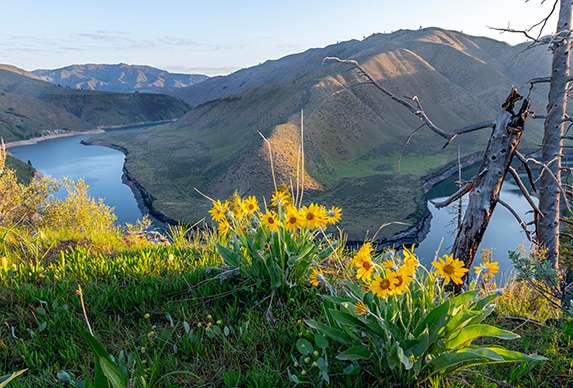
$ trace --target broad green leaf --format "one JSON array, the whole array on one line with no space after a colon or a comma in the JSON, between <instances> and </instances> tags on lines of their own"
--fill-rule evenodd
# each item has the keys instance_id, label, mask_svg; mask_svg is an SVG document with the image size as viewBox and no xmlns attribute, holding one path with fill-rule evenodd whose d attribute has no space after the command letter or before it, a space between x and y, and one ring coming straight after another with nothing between
<instances>
[{"instance_id":1,"label":"broad green leaf","mask_svg":"<svg viewBox=\"0 0 573 388\"><path fill-rule=\"evenodd\" d=\"M344 351L339 354L335 357L340 360L346 360L350 361L362 359L369 359L371 354L370 351L367 347L360 345L353 345Z\"/></svg>"},{"instance_id":2,"label":"broad green leaf","mask_svg":"<svg viewBox=\"0 0 573 388\"><path fill-rule=\"evenodd\" d=\"M410 370L412 368L413 364L409 357L405 354L403 349L397 344L396 348L397 354L399 360L404 366L406 370Z\"/></svg>"},{"instance_id":3,"label":"broad green leaf","mask_svg":"<svg viewBox=\"0 0 573 388\"><path fill-rule=\"evenodd\" d=\"M128 378L112 360L108 353L95 337L94 337L89 333L82 329L82 334L87 341L96 357L96 385L98 385L98 367L105 377L110 385L114 388L126 388L128 383Z\"/></svg>"},{"instance_id":4,"label":"broad green leaf","mask_svg":"<svg viewBox=\"0 0 573 388\"><path fill-rule=\"evenodd\" d=\"M502 359L506 361L544 361L549 360L545 357L540 355L530 354L526 354L519 352L506 349L502 347L492 346L483 347L479 346L474 347L470 348L472 352L480 354L480 353L485 352L493 353L497 355Z\"/></svg>"},{"instance_id":5,"label":"broad green leaf","mask_svg":"<svg viewBox=\"0 0 573 388\"><path fill-rule=\"evenodd\" d=\"M314 351L313 347L311 343L307 340L303 338L301 338L297 340L296 345L297 350L304 356L308 355Z\"/></svg>"},{"instance_id":6,"label":"broad green leaf","mask_svg":"<svg viewBox=\"0 0 573 388\"><path fill-rule=\"evenodd\" d=\"M328 340L324 335L316 334L315 333L314 340L316 345L323 349L326 349L328 346Z\"/></svg>"},{"instance_id":7,"label":"broad green leaf","mask_svg":"<svg viewBox=\"0 0 573 388\"><path fill-rule=\"evenodd\" d=\"M405 341L404 349L409 352L416 356L420 356L425 353L428 349L430 344L428 331L426 330L415 339Z\"/></svg>"},{"instance_id":8,"label":"broad green leaf","mask_svg":"<svg viewBox=\"0 0 573 388\"><path fill-rule=\"evenodd\" d=\"M497 360L482 354L480 354L470 351L462 351L460 352L450 352L444 353L430 361L428 364L429 367L435 371L442 371L454 369L459 367L468 362L484 361L489 362Z\"/></svg>"},{"instance_id":9,"label":"broad green leaf","mask_svg":"<svg viewBox=\"0 0 573 388\"><path fill-rule=\"evenodd\" d=\"M334 340L335 341L344 345L350 345L352 342L352 338L348 334L341 330L336 328L331 327L313 320L308 320L310 321L306 321L307 325L317 330L322 334Z\"/></svg>"},{"instance_id":10,"label":"broad green leaf","mask_svg":"<svg viewBox=\"0 0 573 388\"><path fill-rule=\"evenodd\" d=\"M280 287L283 283L283 273L274 260L269 260L267 263L267 270L270 277L271 283L271 288L275 289Z\"/></svg>"},{"instance_id":11,"label":"broad green leaf","mask_svg":"<svg viewBox=\"0 0 573 388\"><path fill-rule=\"evenodd\" d=\"M483 324L472 324L461 329L457 335L446 342L446 346L451 349L455 349L469 343L475 339L481 337L493 337L501 339L510 340L519 338L520 336L510 331L499 328L491 325Z\"/></svg>"},{"instance_id":12,"label":"broad green leaf","mask_svg":"<svg viewBox=\"0 0 573 388\"><path fill-rule=\"evenodd\" d=\"M413 335L419 336L427 327L431 338L437 333L439 329L445 325L447 316L449 311L450 305L448 299L440 305L432 310L418 325L414 331Z\"/></svg>"}]
</instances>

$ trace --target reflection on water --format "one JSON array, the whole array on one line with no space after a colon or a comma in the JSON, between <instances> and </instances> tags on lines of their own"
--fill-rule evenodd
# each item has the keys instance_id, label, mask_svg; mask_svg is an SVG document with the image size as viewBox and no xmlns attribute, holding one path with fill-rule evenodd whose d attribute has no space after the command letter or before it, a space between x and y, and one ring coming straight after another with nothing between
<instances>
[{"instance_id":1,"label":"reflection on water","mask_svg":"<svg viewBox=\"0 0 573 388\"><path fill-rule=\"evenodd\" d=\"M479 249L488 248L493 249L494 257L500 264L500 273L508 274L512 267L508 252L520 248L530 249L530 244L526 237L524 232L512 214L499 204L494 212ZM423 259L424 263L430 264L439 248L439 254L448 253L453 243L457 226L457 202L445 208L438 209L431 203L427 203L432 216L430 229L428 234L418 247L417 252ZM502 189L501 198L512 206L519 215L526 221L532 218L529 205L517 186L512 180L508 178ZM446 180L435 187L428 193L428 198L437 201L445 199L457 190L456 181L457 177ZM463 175L466 180L474 176L478 168L474 166L465 170ZM467 206L467 195L463 199L463 209ZM481 262L477 258L475 262Z\"/></svg>"},{"instance_id":2,"label":"reflection on water","mask_svg":"<svg viewBox=\"0 0 573 388\"><path fill-rule=\"evenodd\" d=\"M92 197L101 198L110 206L115 208L119 223L133 223L142 216L133 193L129 187L122 182L122 171L125 157L120 151L100 146L87 146L79 143L89 136L75 136L64 138L54 139L34 144L11 148L9 151L17 158L25 162L29 160L35 168L44 174L57 179L68 177L74 179L83 178L90 187L89 192ZM61 189L57 194L60 198L65 195Z\"/></svg>"}]
</instances>

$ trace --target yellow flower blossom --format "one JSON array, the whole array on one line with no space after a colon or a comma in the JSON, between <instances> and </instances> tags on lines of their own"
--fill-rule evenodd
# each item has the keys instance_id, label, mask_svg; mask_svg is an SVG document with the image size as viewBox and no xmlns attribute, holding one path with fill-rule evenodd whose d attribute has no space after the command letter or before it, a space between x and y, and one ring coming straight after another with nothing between
<instances>
[{"instance_id":1,"label":"yellow flower blossom","mask_svg":"<svg viewBox=\"0 0 573 388\"><path fill-rule=\"evenodd\" d=\"M370 257L360 257L360 261L354 262L357 269L356 277L361 280L365 282L369 282L374 268L374 265Z\"/></svg>"},{"instance_id":2,"label":"yellow flower blossom","mask_svg":"<svg viewBox=\"0 0 573 388\"><path fill-rule=\"evenodd\" d=\"M357 252L353 258L353 263L356 265L360 263L365 258L366 258L370 259L373 248L371 242L365 242Z\"/></svg>"},{"instance_id":3,"label":"yellow flower blossom","mask_svg":"<svg viewBox=\"0 0 573 388\"><path fill-rule=\"evenodd\" d=\"M341 220L342 216L342 210L338 207L332 206L327 212L326 216L326 220L327 224L335 224L339 222Z\"/></svg>"},{"instance_id":4,"label":"yellow flower blossom","mask_svg":"<svg viewBox=\"0 0 573 388\"><path fill-rule=\"evenodd\" d=\"M231 209L235 218L240 221L246 214L246 213L243 201L240 195L235 191L232 196L231 199Z\"/></svg>"},{"instance_id":5,"label":"yellow flower blossom","mask_svg":"<svg viewBox=\"0 0 573 388\"><path fill-rule=\"evenodd\" d=\"M445 255L444 257L439 259L432 262L432 264L436 269L439 276L444 279L444 283L447 285L452 282L458 285L463 284L463 278L469 270L463 266L465 265L461 260L453 258L453 255Z\"/></svg>"},{"instance_id":6,"label":"yellow flower blossom","mask_svg":"<svg viewBox=\"0 0 573 388\"><path fill-rule=\"evenodd\" d=\"M301 215L297 209L293 206L289 206L287 209L285 218L284 223L287 230L292 231L296 230L302 226L303 224L303 219Z\"/></svg>"},{"instance_id":7,"label":"yellow flower blossom","mask_svg":"<svg viewBox=\"0 0 573 388\"><path fill-rule=\"evenodd\" d=\"M407 289L408 285L413 278L409 275L409 270L406 266L402 266L392 273L391 273L394 280L393 287L391 294L396 295L401 295Z\"/></svg>"},{"instance_id":8,"label":"yellow flower blossom","mask_svg":"<svg viewBox=\"0 0 573 388\"><path fill-rule=\"evenodd\" d=\"M259 207L258 202L255 196L247 196L243 201L243 207L245 211L249 216L259 210Z\"/></svg>"},{"instance_id":9,"label":"yellow flower blossom","mask_svg":"<svg viewBox=\"0 0 573 388\"><path fill-rule=\"evenodd\" d=\"M388 273L386 277L382 277L377 274L370 286L370 290L377 296L381 298L386 298L391 295L393 290L395 281L392 273Z\"/></svg>"},{"instance_id":10,"label":"yellow flower blossom","mask_svg":"<svg viewBox=\"0 0 573 388\"><path fill-rule=\"evenodd\" d=\"M272 194L271 200L272 204L276 206L284 206L290 203L290 195L287 191L279 190Z\"/></svg>"},{"instance_id":11,"label":"yellow flower blossom","mask_svg":"<svg viewBox=\"0 0 573 388\"><path fill-rule=\"evenodd\" d=\"M323 221L321 219L321 214L322 212L320 206L315 204L311 204L307 207L303 207L301 210L301 214L303 218L303 225L308 228L314 229L320 227Z\"/></svg>"},{"instance_id":12,"label":"yellow flower blossom","mask_svg":"<svg viewBox=\"0 0 573 388\"><path fill-rule=\"evenodd\" d=\"M218 231L219 235L224 236L226 236L228 233L230 229L230 225L228 221L225 219L224 219L218 223Z\"/></svg>"},{"instance_id":13,"label":"yellow flower blossom","mask_svg":"<svg viewBox=\"0 0 573 388\"><path fill-rule=\"evenodd\" d=\"M474 270L477 276L480 272L482 277L487 280L493 278L498 271L499 273L499 263L495 261L485 260L484 261L481 265L475 267Z\"/></svg>"},{"instance_id":14,"label":"yellow flower blossom","mask_svg":"<svg viewBox=\"0 0 573 388\"><path fill-rule=\"evenodd\" d=\"M229 209L229 203L228 201L222 202L219 200L213 202L213 206L209 211L210 214L213 220L219 222L225 219L227 213Z\"/></svg>"},{"instance_id":15,"label":"yellow flower blossom","mask_svg":"<svg viewBox=\"0 0 573 388\"><path fill-rule=\"evenodd\" d=\"M310 280L310 284L315 287L318 287L320 284L320 278L318 277L322 276L321 272L319 270L315 269L313 269L311 273Z\"/></svg>"},{"instance_id":16,"label":"yellow flower blossom","mask_svg":"<svg viewBox=\"0 0 573 388\"><path fill-rule=\"evenodd\" d=\"M362 301L358 301L358 302L354 304L354 308L355 312L358 316L364 316L368 314L369 313L369 309L367 305L363 302Z\"/></svg>"},{"instance_id":17,"label":"yellow flower blossom","mask_svg":"<svg viewBox=\"0 0 573 388\"><path fill-rule=\"evenodd\" d=\"M279 220L277 215L274 211L267 210L266 213L265 213L261 216L262 222L270 231L277 231L279 228Z\"/></svg>"}]
</instances>

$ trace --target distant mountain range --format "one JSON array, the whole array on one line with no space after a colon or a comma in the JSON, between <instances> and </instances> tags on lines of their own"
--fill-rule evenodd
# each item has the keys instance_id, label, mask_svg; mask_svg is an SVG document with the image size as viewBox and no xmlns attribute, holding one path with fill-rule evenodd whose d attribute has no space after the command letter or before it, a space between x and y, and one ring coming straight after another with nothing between
<instances>
[{"instance_id":1,"label":"distant mountain range","mask_svg":"<svg viewBox=\"0 0 573 388\"><path fill-rule=\"evenodd\" d=\"M125 136L106 134L107 140L120 144L130 150L126 168L155 197L154 207L173 218L193 222L205 216L209 203L193 192L193 186L214 197L230 195L235 188L244 193L268 193L272 187L267 150L258 130L271 141L278 182L284 184L296 180L296 156L300 141L300 112L304 108L306 162L305 181L308 196L337 204L345 210L345 226L353 239L363 238L366 230L375 231L382 223L396 221L414 224L427 211L421 177L455 159L458 144L465 155L482 149L488 137L488 131L461 137L445 151L441 150L444 141L426 129L422 130L406 145L407 136L421 123L411 114L384 95L349 65L322 63L326 56L355 59L376 79L401 95L418 95L425 108L437 124L445 128L452 128L495 117L513 84L522 87L530 77L549 75L550 54L541 46L524 51L525 45L512 46L496 40L435 28L418 30L402 30L389 34L375 34L363 40L352 40L291 55L224 76L213 77L190 87L177 89L173 92L194 107L175 123ZM540 138L540 119L527 122L526 141L531 144ZM540 89L531 95L539 111L544 110L546 90ZM385 228L383 236L408 228L402 225Z\"/></svg>"},{"instance_id":2,"label":"distant mountain range","mask_svg":"<svg viewBox=\"0 0 573 388\"><path fill-rule=\"evenodd\" d=\"M184 74L172 73L149 66L121 64L78 64L56 69L38 69L31 73L43 80L59 85L76 89L118 92L132 92L136 91L165 93L171 90L190 86L205 80L210 77L200 74Z\"/></svg>"},{"instance_id":3,"label":"distant mountain range","mask_svg":"<svg viewBox=\"0 0 573 388\"><path fill-rule=\"evenodd\" d=\"M100 125L122 125L131 123L166 120L181 117L189 108L186 103L176 98L161 94L141 93L133 94L104 92L87 90L77 90L54 85L42 80L36 75L13 66L0 64L0 138L7 142L37 136L56 129L79 130L92 129Z\"/></svg>"}]
</instances>

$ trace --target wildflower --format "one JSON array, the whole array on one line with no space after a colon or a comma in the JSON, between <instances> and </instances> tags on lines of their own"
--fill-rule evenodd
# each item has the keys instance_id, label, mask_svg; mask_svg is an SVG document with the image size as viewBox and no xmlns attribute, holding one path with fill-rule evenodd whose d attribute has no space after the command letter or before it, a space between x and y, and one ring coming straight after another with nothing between
<instances>
[{"instance_id":1,"label":"wildflower","mask_svg":"<svg viewBox=\"0 0 573 388\"><path fill-rule=\"evenodd\" d=\"M307 207L303 207L301 211L303 219L304 226L312 229L316 228L320 226L322 222L320 218L321 216L321 211L320 206L315 204L311 204Z\"/></svg>"},{"instance_id":2,"label":"wildflower","mask_svg":"<svg viewBox=\"0 0 573 388\"><path fill-rule=\"evenodd\" d=\"M374 268L374 264L369 256L367 257L363 257L360 262L355 263L355 264L357 268L357 272L356 277L366 282L370 281L371 275Z\"/></svg>"},{"instance_id":3,"label":"wildflower","mask_svg":"<svg viewBox=\"0 0 573 388\"><path fill-rule=\"evenodd\" d=\"M265 226L271 231L277 231L279 228L279 220L275 212L267 210L267 212L266 213L262 215L262 221Z\"/></svg>"},{"instance_id":4,"label":"wildflower","mask_svg":"<svg viewBox=\"0 0 573 388\"><path fill-rule=\"evenodd\" d=\"M462 279L469 269L464 268L464 264L461 260L453 258L453 255L445 255L444 257L439 259L432 262L432 265L436 268L438 275L444 279L444 282L447 286L451 281L459 285L464 283Z\"/></svg>"},{"instance_id":5,"label":"wildflower","mask_svg":"<svg viewBox=\"0 0 573 388\"><path fill-rule=\"evenodd\" d=\"M250 215L254 213L259 210L259 207L258 202L255 196L249 196L243 200L243 207L246 213L246 214Z\"/></svg>"},{"instance_id":6,"label":"wildflower","mask_svg":"<svg viewBox=\"0 0 573 388\"><path fill-rule=\"evenodd\" d=\"M385 259L382 264L384 269L387 271L395 271L397 268L396 263L391 259Z\"/></svg>"},{"instance_id":7,"label":"wildflower","mask_svg":"<svg viewBox=\"0 0 573 388\"><path fill-rule=\"evenodd\" d=\"M484 260L484 262L480 265L475 267L474 270L476 275L481 275L486 280L493 278L495 274L499 271L499 263L495 261Z\"/></svg>"},{"instance_id":8,"label":"wildflower","mask_svg":"<svg viewBox=\"0 0 573 388\"><path fill-rule=\"evenodd\" d=\"M414 252L414 245L411 245L413 246L409 249L404 246L403 248L403 252L404 260L403 260L405 268L408 270L406 271L408 275L413 277L419 264L419 261L416 254Z\"/></svg>"},{"instance_id":9,"label":"wildflower","mask_svg":"<svg viewBox=\"0 0 573 388\"><path fill-rule=\"evenodd\" d=\"M372 247L372 243L370 242L365 242L357 252L354 257L353 260L354 264L356 265L361 262L365 258L370 258L373 249Z\"/></svg>"},{"instance_id":10,"label":"wildflower","mask_svg":"<svg viewBox=\"0 0 573 388\"><path fill-rule=\"evenodd\" d=\"M290 203L290 195L287 191L279 190L272 194L271 200L272 204L278 206L284 206Z\"/></svg>"},{"instance_id":11,"label":"wildflower","mask_svg":"<svg viewBox=\"0 0 573 388\"><path fill-rule=\"evenodd\" d=\"M341 219L342 215L342 210L338 207L333 206L328 210L326 216L327 214L326 222L329 224L334 224L338 223Z\"/></svg>"},{"instance_id":12,"label":"wildflower","mask_svg":"<svg viewBox=\"0 0 573 388\"><path fill-rule=\"evenodd\" d=\"M225 219L223 219L218 225L218 231L219 235L224 236L226 236L228 233L230 229L230 225L228 221Z\"/></svg>"},{"instance_id":13,"label":"wildflower","mask_svg":"<svg viewBox=\"0 0 573 388\"><path fill-rule=\"evenodd\" d=\"M246 213L243 201L238 193L238 192L235 191L232 196L231 201L231 209L234 216L237 220L241 220L246 214Z\"/></svg>"},{"instance_id":14,"label":"wildflower","mask_svg":"<svg viewBox=\"0 0 573 388\"><path fill-rule=\"evenodd\" d=\"M391 274L394 279L392 294L395 295L401 295L406 289L408 285L412 278L409 275L409 268L404 266L400 266L396 271Z\"/></svg>"},{"instance_id":15,"label":"wildflower","mask_svg":"<svg viewBox=\"0 0 573 388\"><path fill-rule=\"evenodd\" d=\"M303 220L302 216L300 214L297 209L293 206L289 206L286 213L285 224L286 229L290 231L293 231L297 229L302 226Z\"/></svg>"},{"instance_id":16,"label":"wildflower","mask_svg":"<svg viewBox=\"0 0 573 388\"><path fill-rule=\"evenodd\" d=\"M144 319L150 319L150 314L149 313L145 313L144 315Z\"/></svg>"},{"instance_id":17,"label":"wildflower","mask_svg":"<svg viewBox=\"0 0 573 388\"><path fill-rule=\"evenodd\" d=\"M318 287L320 284L320 278L322 275L320 271L316 269L313 269L310 278L310 284L315 287Z\"/></svg>"},{"instance_id":18,"label":"wildflower","mask_svg":"<svg viewBox=\"0 0 573 388\"><path fill-rule=\"evenodd\" d=\"M210 210L209 212L213 220L220 222L220 221L224 220L229 209L229 205L228 201L222 202L219 200L213 202L213 206Z\"/></svg>"},{"instance_id":19,"label":"wildflower","mask_svg":"<svg viewBox=\"0 0 573 388\"><path fill-rule=\"evenodd\" d=\"M383 298L387 298L391 293L393 289L394 279L392 273L389 273L387 277L382 277L377 274L374 280L370 286L370 290L377 296Z\"/></svg>"},{"instance_id":20,"label":"wildflower","mask_svg":"<svg viewBox=\"0 0 573 388\"><path fill-rule=\"evenodd\" d=\"M355 313L360 316L363 316L368 314L369 310L368 306L363 302L362 301L358 301L354 306Z\"/></svg>"}]
</instances>

